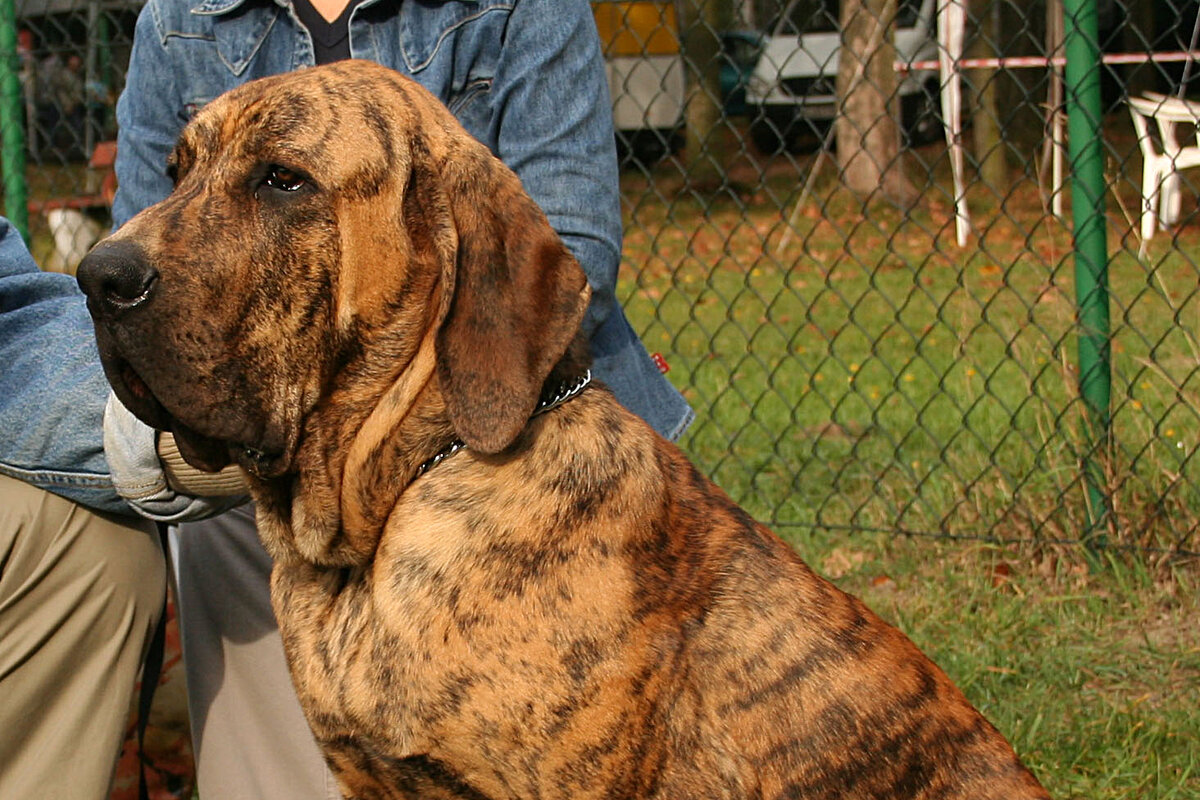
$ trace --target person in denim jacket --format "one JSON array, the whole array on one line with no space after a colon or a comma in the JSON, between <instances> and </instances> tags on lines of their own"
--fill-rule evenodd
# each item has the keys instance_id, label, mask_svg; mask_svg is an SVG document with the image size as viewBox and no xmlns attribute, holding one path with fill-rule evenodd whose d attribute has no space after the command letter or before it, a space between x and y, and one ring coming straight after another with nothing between
<instances>
[{"instance_id":1,"label":"person in denim jacket","mask_svg":"<svg viewBox=\"0 0 1200 800\"><path fill-rule=\"evenodd\" d=\"M403 72L440 97L465 127L513 169L587 272L594 294L584 325L592 342L595 375L667 438L677 438L693 418L691 408L659 372L632 330L614 295L622 234L614 137L602 53L587 0L305 0L149 0L139 17L125 89L118 103L118 190L112 214L117 227L171 191L165 160L178 134L194 112L223 92L252 79L344 57L366 58ZM118 495L146 517L178 523L173 542L191 716L201 792L211 798L321 798L338 796L294 699L267 595L268 560L254 534L252 509L244 506L195 523L242 500L235 483L204 492L179 463L165 473L161 457L175 458L167 437L157 437L110 397L104 412L104 464L97 460L98 406L103 400L91 384L99 368L91 353L78 359L89 385L72 388L68 398L84 412L77 421L43 425L19 442L0 441L0 469L96 508L114 508ZM33 389L53 390L45 375L31 374ZM54 441L47 452L33 453L39 436ZM83 312L82 299L73 297L70 318ZM53 342L43 344L43 360L52 360ZM8 423L7 409L0 408L0 423Z\"/></svg>"}]
</instances>

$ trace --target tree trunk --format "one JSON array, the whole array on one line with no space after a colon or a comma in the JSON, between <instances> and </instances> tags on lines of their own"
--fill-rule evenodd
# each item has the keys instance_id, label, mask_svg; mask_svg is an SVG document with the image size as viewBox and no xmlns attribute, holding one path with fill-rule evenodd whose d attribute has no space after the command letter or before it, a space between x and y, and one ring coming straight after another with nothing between
<instances>
[{"instance_id":1,"label":"tree trunk","mask_svg":"<svg viewBox=\"0 0 1200 800\"><path fill-rule=\"evenodd\" d=\"M1045 132L1044 106L1047 74L1045 69L1018 68L999 71L995 77L1001 136L1007 151L1013 153L1015 162L1025 169L1024 175L1015 179L1037 179L1031 168L1034 163L1032 155L1041 149ZM1046 0L1028 0L1018 3L1008 0L995 0L994 4L998 11L994 43L1001 56L1045 56L1046 14ZM1009 182L1015 178L1010 172Z\"/></svg>"},{"instance_id":2,"label":"tree trunk","mask_svg":"<svg viewBox=\"0 0 1200 800\"><path fill-rule=\"evenodd\" d=\"M968 81L974 102L971 114L972 128L972 148L981 181L998 197L1007 193L1007 155L1002 136L998 97L1000 72L994 68L977 68L968 71ZM977 10L976 33L969 49L970 56L976 58L990 58L998 56L997 39L999 32L999 10L995 0L974 5Z\"/></svg>"},{"instance_id":3,"label":"tree trunk","mask_svg":"<svg viewBox=\"0 0 1200 800\"><path fill-rule=\"evenodd\" d=\"M1146 0L1142 2L1131 2L1124 7L1126 18L1121 30L1121 49L1126 52L1153 52L1156 35L1156 3ZM1151 62L1129 65L1125 68L1126 82L1125 87L1128 94L1134 96L1150 91L1158 90L1160 85L1160 66ZM1185 37L1191 37L1189 30Z\"/></svg>"},{"instance_id":4,"label":"tree trunk","mask_svg":"<svg viewBox=\"0 0 1200 800\"><path fill-rule=\"evenodd\" d=\"M915 199L916 193L905 173L900 155L900 131L897 122L898 105L896 72L894 68L895 52L891 37L897 6L896 0L841 0L841 42L837 83L840 112L835 123L839 171L847 188L861 197L869 198L879 192L891 201L906 205Z\"/></svg>"},{"instance_id":5,"label":"tree trunk","mask_svg":"<svg viewBox=\"0 0 1200 800\"><path fill-rule=\"evenodd\" d=\"M731 28L734 18L732 0L680 0L678 7L681 15L682 49L687 80L685 148L686 177L690 186L707 191L715 190L723 184L730 154L729 138L723 115L719 74L721 55L719 32Z\"/></svg>"}]
</instances>

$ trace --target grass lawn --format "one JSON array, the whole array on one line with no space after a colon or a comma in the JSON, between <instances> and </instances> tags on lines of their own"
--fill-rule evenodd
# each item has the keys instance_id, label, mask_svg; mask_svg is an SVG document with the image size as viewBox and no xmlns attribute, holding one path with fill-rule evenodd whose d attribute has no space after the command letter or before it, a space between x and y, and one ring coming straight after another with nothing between
<instances>
[{"instance_id":1,"label":"grass lawn","mask_svg":"<svg viewBox=\"0 0 1200 800\"><path fill-rule=\"evenodd\" d=\"M740 502L780 525L935 533L1045 542L1079 541L1089 518L1079 463L1092 446L1094 426L1078 393L1074 269L1068 229L1044 215L1035 186L1016 186L1001 205L986 195L974 204L979 234L967 249L954 246L950 204L930 193L909 215L880 204L866 214L826 177L797 216L790 212L800 184L794 172L768 178L752 196L704 206L663 179L627 175L627 236L621 295L632 320L650 349L667 355L675 382L702 413L683 444ZM1123 545L1200 553L1200 468L1194 455L1200 440L1200 348L1195 335L1200 317L1200 238L1193 230L1155 240L1144 263L1123 242L1118 219L1111 240L1112 448L1096 458L1112 498L1108 540Z\"/></svg>"},{"instance_id":2,"label":"grass lawn","mask_svg":"<svg viewBox=\"0 0 1200 800\"><path fill-rule=\"evenodd\" d=\"M1185 800L1200 796L1200 606L1194 569L1154 573L1135 562L1115 561L1096 574L1074 559L1049 553L1031 555L1028 549L881 535L842 536L816 533L791 538L805 558L901 628L952 677L968 697L1006 736L1054 797L1064 800Z\"/></svg>"}]
</instances>

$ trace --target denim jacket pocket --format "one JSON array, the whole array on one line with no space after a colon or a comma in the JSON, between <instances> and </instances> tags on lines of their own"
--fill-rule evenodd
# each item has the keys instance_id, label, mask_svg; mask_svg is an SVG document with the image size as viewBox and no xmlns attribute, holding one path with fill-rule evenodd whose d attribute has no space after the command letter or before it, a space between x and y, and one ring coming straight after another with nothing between
<instances>
[{"instance_id":1,"label":"denim jacket pocket","mask_svg":"<svg viewBox=\"0 0 1200 800\"><path fill-rule=\"evenodd\" d=\"M414 74L428 68L438 55L442 44L454 34L456 41L455 49L460 52L481 53L489 50L472 47L463 48L462 35L468 31L458 29L470 26L470 33L484 33L496 37L492 52L498 52L508 17L514 7L514 0L449 0L440 6L437 17L433 19L428 7L409 10L406 3L400 9L400 37L404 60L409 71Z\"/></svg>"},{"instance_id":2,"label":"denim jacket pocket","mask_svg":"<svg viewBox=\"0 0 1200 800\"><path fill-rule=\"evenodd\" d=\"M490 110L482 109L484 119L474 120L480 110L473 107L476 100L486 96L491 87L493 82L491 78L476 78L467 84L460 93L455 96L448 107L452 114L470 131L474 131L486 122L486 117L490 115Z\"/></svg>"},{"instance_id":3,"label":"denim jacket pocket","mask_svg":"<svg viewBox=\"0 0 1200 800\"><path fill-rule=\"evenodd\" d=\"M202 4L191 11L200 31L206 25L211 25L211 34L204 30L204 34L215 39L217 52L222 62L232 75L241 76L256 57L283 11L277 7L229 10L217 4L207 6ZM175 35L186 38L194 38L196 33L187 29L186 22ZM211 16L211 20L204 18Z\"/></svg>"}]
</instances>

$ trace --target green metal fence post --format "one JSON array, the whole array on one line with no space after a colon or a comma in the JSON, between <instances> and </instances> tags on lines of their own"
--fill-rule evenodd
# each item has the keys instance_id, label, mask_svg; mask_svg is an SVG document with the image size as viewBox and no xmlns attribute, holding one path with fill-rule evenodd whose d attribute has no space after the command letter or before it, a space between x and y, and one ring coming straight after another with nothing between
<instances>
[{"instance_id":1,"label":"green metal fence post","mask_svg":"<svg viewBox=\"0 0 1200 800\"><path fill-rule=\"evenodd\" d=\"M29 238L25 160L26 146L24 132L22 89L20 83L17 47L17 30L14 0L0 0L0 167L3 173L3 184L5 203L5 214L28 244Z\"/></svg>"},{"instance_id":2,"label":"green metal fence post","mask_svg":"<svg viewBox=\"0 0 1200 800\"><path fill-rule=\"evenodd\" d=\"M1084 541L1093 554L1105 543L1109 507L1102 459L1110 450L1110 352L1105 207L1105 187L1101 138L1102 117L1100 83L1101 56L1099 46L1096 0L1064 0L1065 38L1065 74L1074 235L1076 291L1079 327L1079 386L1086 409L1089 428L1083 467L1087 492L1089 529Z\"/></svg>"}]
</instances>

